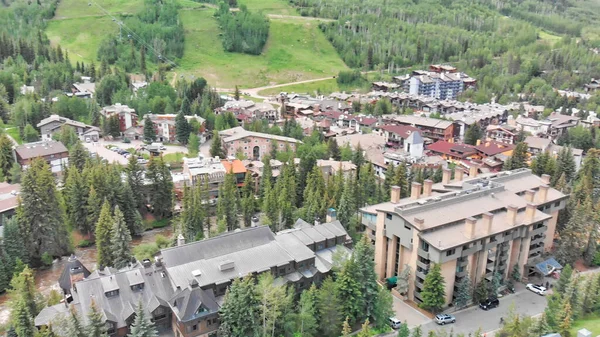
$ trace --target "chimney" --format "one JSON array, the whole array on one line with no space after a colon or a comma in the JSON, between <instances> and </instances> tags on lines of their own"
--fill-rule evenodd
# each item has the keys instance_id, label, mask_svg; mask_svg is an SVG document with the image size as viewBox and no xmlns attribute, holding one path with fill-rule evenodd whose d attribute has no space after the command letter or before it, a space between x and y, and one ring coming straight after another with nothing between
<instances>
[{"instance_id":1,"label":"chimney","mask_svg":"<svg viewBox=\"0 0 600 337\"><path fill-rule=\"evenodd\" d=\"M542 203L547 201L547 195L549 187L548 185L544 184L539 187L538 200L541 204Z\"/></svg>"},{"instance_id":2,"label":"chimney","mask_svg":"<svg viewBox=\"0 0 600 337\"><path fill-rule=\"evenodd\" d=\"M455 181L457 181L458 182L463 180L463 176L464 172L461 167L456 167L455 170Z\"/></svg>"},{"instance_id":3,"label":"chimney","mask_svg":"<svg viewBox=\"0 0 600 337\"><path fill-rule=\"evenodd\" d=\"M491 233L493 218L494 214L490 212L482 213L483 225L485 232L485 234L488 235Z\"/></svg>"},{"instance_id":4,"label":"chimney","mask_svg":"<svg viewBox=\"0 0 600 337\"><path fill-rule=\"evenodd\" d=\"M525 193L525 198L527 202L533 202L534 200L535 195L535 191L531 190L526 190Z\"/></svg>"},{"instance_id":5,"label":"chimney","mask_svg":"<svg viewBox=\"0 0 600 337\"><path fill-rule=\"evenodd\" d=\"M543 174L541 177L544 184L549 185L550 183L550 177L551 179L550 175L546 174Z\"/></svg>"},{"instance_id":6,"label":"chimney","mask_svg":"<svg viewBox=\"0 0 600 337\"><path fill-rule=\"evenodd\" d=\"M448 184L450 182L451 176L451 170L447 168L445 168L443 169L442 184Z\"/></svg>"},{"instance_id":7,"label":"chimney","mask_svg":"<svg viewBox=\"0 0 600 337\"><path fill-rule=\"evenodd\" d=\"M424 197L428 197L431 196L432 192L432 189L433 181L429 179L428 179L424 181L423 190L423 195Z\"/></svg>"},{"instance_id":8,"label":"chimney","mask_svg":"<svg viewBox=\"0 0 600 337\"><path fill-rule=\"evenodd\" d=\"M421 192L421 184L417 182L412 182L411 189L411 199L419 199Z\"/></svg>"},{"instance_id":9,"label":"chimney","mask_svg":"<svg viewBox=\"0 0 600 337\"><path fill-rule=\"evenodd\" d=\"M477 164L474 164L472 162L469 171L469 178L475 178L477 176L479 167L478 166Z\"/></svg>"},{"instance_id":10,"label":"chimney","mask_svg":"<svg viewBox=\"0 0 600 337\"><path fill-rule=\"evenodd\" d=\"M183 235L181 234L179 234L177 238L177 246L181 246L185 245L185 239Z\"/></svg>"},{"instance_id":11,"label":"chimney","mask_svg":"<svg viewBox=\"0 0 600 337\"><path fill-rule=\"evenodd\" d=\"M475 226L477 221L478 220L472 217L468 217L465 221L465 236L468 238L473 238L475 233Z\"/></svg>"},{"instance_id":12,"label":"chimney","mask_svg":"<svg viewBox=\"0 0 600 337\"><path fill-rule=\"evenodd\" d=\"M514 226L516 223L516 216L518 211L518 207L512 204L507 207L507 223L512 226Z\"/></svg>"},{"instance_id":13,"label":"chimney","mask_svg":"<svg viewBox=\"0 0 600 337\"><path fill-rule=\"evenodd\" d=\"M526 221L529 223L533 222L534 216L535 218L535 213L537 208L535 204L531 203L528 203L526 207Z\"/></svg>"},{"instance_id":14,"label":"chimney","mask_svg":"<svg viewBox=\"0 0 600 337\"><path fill-rule=\"evenodd\" d=\"M414 222L419 226L417 227L422 227L422 226L424 223L424 219L419 217L415 217L414 220Z\"/></svg>"},{"instance_id":15,"label":"chimney","mask_svg":"<svg viewBox=\"0 0 600 337\"><path fill-rule=\"evenodd\" d=\"M401 188L398 186L392 186L391 188L391 192L390 201L395 204L399 202L401 193Z\"/></svg>"},{"instance_id":16,"label":"chimney","mask_svg":"<svg viewBox=\"0 0 600 337\"><path fill-rule=\"evenodd\" d=\"M476 144L476 146L480 146L481 144L481 139L477 139Z\"/></svg>"}]
</instances>

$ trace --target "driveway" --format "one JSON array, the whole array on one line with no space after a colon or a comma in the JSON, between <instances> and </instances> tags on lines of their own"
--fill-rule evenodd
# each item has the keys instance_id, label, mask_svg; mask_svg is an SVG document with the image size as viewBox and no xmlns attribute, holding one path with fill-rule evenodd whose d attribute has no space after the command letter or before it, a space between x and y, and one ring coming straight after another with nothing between
<instances>
[{"instance_id":1,"label":"driveway","mask_svg":"<svg viewBox=\"0 0 600 337\"><path fill-rule=\"evenodd\" d=\"M541 296L520 287L516 293L500 298L500 306L485 312L477 306L473 307L453 313L456 318L456 323L443 326L438 325L432 321L422 325L423 335L426 336L430 330L437 331L444 330L449 333L452 329L455 335L460 334L467 335L474 332L478 329L492 337L493 331L500 329L500 318L507 318L512 306L516 313L523 316L534 316L544 311L547 303L545 296Z\"/></svg>"},{"instance_id":2,"label":"driveway","mask_svg":"<svg viewBox=\"0 0 600 337\"><path fill-rule=\"evenodd\" d=\"M395 313L395 317L402 321L403 323L407 323L409 327L413 327L427 323L430 319L422 313L405 302L395 296L392 296L393 300L393 308Z\"/></svg>"},{"instance_id":3,"label":"driveway","mask_svg":"<svg viewBox=\"0 0 600 337\"><path fill-rule=\"evenodd\" d=\"M127 165L128 161L125 157L104 147L100 142L94 142L90 143L83 143L90 153L96 153L100 157L107 160L110 163L117 163L123 165ZM124 145L132 145L130 144L121 144ZM121 148L125 148L122 145Z\"/></svg>"}]
</instances>

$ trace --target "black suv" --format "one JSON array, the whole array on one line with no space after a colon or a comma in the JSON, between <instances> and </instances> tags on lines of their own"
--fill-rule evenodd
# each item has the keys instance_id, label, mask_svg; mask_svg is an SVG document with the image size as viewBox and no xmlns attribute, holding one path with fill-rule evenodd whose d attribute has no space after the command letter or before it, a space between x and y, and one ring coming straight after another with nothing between
<instances>
[{"instance_id":1,"label":"black suv","mask_svg":"<svg viewBox=\"0 0 600 337\"><path fill-rule=\"evenodd\" d=\"M496 298L490 298L486 300L481 302L479 305L483 310L487 310L498 307L499 305L499 300Z\"/></svg>"}]
</instances>

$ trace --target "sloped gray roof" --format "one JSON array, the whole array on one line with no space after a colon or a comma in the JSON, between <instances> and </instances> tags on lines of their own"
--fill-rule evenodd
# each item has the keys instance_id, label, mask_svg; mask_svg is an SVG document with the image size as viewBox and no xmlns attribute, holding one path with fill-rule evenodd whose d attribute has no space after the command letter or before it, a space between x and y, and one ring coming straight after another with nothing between
<instances>
[{"instance_id":1,"label":"sloped gray roof","mask_svg":"<svg viewBox=\"0 0 600 337\"><path fill-rule=\"evenodd\" d=\"M73 272L77 273L81 272L83 278L87 278L90 274L90 271L78 260L76 256L72 255L68 259L66 264L59 278L58 282L61 289L65 292L70 292L71 286L71 273Z\"/></svg>"},{"instance_id":2,"label":"sloped gray roof","mask_svg":"<svg viewBox=\"0 0 600 337\"><path fill-rule=\"evenodd\" d=\"M206 291L199 288L186 288L172 296L172 298L168 302L173 312L180 321L186 322L208 314L215 314L219 309L219 307L212 291ZM203 313L197 313L198 309L201 306L208 310Z\"/></svg>"}]
</instances>

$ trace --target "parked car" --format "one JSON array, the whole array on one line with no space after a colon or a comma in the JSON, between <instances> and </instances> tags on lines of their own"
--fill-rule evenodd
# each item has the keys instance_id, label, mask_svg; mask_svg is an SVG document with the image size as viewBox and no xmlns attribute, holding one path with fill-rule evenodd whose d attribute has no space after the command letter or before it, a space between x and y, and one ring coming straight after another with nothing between
<instances>
[{"instance_id":1,"label":"parked car","mask_svg":"<svg viewBox=\"0 0 600 337\"><path fill-rule=\"evenodd\" d=\"M148 162L148 160L143 158L138 158L137 161L139 164L147 164Z\"/></svg>"},{"instance_id":2,"label":"parked car","mask_svg":"<svg viewBox=\"0 0 600 337\"><path fill-rule=\"evenodd\" d=\"M498 307L499 305L499 300L496 298L487 298L489 299L485 300L479 304L480 308L484 309L482 310L487 310Z\"/></svg>"},{"instance_id":3,"label":"parked car","mask_svg":"<svg viewBox=\"0 0 600 337\"><path fill-rule=\"evenodd\" d=\"M532 284L531 283L526 285L526 288L531 291L537 294L542 296L545 295L547 289L544 287L540 285Z\"/></svg>"},{"instance_id":4,"label":"parked car","mask_svg":"<svg viewBox=\"0 0 600 337\"><path fill-rule=\"evenodd\" d=\"M402 322L398 319L394 317L390 317L389 319L389 323L392 329L399 329L401 326Z\"/></svg>"},{"instance_id":5,"label":"parked car","mask_svg":"<svg viewBox=\"0 0 600 337\"><path fill-rule=\"evenodd\" d=\"M453 315L447 314L439 314L435 316L435 320L437 324L442 325L444 325L448 323L455 323L456 319Z\"/></svg>"}]
</instances>

